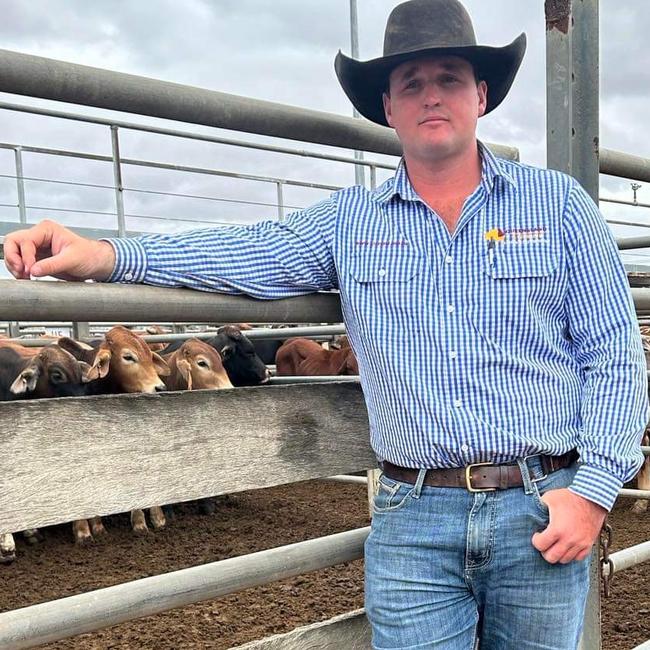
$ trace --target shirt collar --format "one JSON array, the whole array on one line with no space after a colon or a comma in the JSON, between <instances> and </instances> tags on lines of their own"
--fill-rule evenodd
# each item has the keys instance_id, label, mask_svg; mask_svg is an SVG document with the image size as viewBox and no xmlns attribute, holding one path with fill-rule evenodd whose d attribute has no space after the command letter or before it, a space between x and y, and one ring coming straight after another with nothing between
<instances>
[{"instance_id":1,"label":"shirt collar","mask_svg":"<svg viewBox=\"0 0 650 650\"><path fill-rule=\"evenodd\" d=\"M394 176L375 191L375 200L381 203L386 203L396 196L400 196L405 201L417 201L421 200L411 184L406 168L404 159L401 158ZM482 142L478 141L478 145L482 163L481 183L488 193L492 193L496 178L500 178L517 190L516 181L502 163Z\"/></svg>"}]
</instances>

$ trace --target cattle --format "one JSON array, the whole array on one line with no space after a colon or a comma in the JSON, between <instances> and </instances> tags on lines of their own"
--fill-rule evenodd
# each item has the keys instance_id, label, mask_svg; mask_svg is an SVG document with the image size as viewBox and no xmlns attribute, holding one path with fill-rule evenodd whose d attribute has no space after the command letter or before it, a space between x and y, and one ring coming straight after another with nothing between
<instances>
[{"instance_id":1,"label":"cattle","mask_svg":"<svg viewBox=\"0 0 650 650\"><path fill-rule=\"evenodd\" d=\"M97 369L98 379L91 384L92 394L112 394L162 391L166 389L161 377L169 374L169 368L164 360L156 353L151 351L141 337L122 326L116 326L107 332L103 340L93 341L87 346L67 337L61 337L56 344L81 360L91 364L93 368Z\"/></svg>"},{"instance_id":2,"label":"cattle","mask_svg":"<svg viewBox=\"0 0 650 650\"><path fill-rule=\"evenodd\" d=\"M164 357L170 369L170 374L163 379L168 390L224 389L233 387L223 366L221 357L215 349L206 342L193 338L185 341L178 350Z\"/></svg>"},{"instance_id":3,"label":"cattle","mask_svg":"<svg viewBox=\"0 0 650 650\"><path fill-rule=\"evenodd\" d=\"M77 360L71 353L54 345L41 348L25 348L14 344L0 347L0 401L75 396L81 396L87 394L90 382L97 378L97 372L86 362Z\"/></svg>"},{"instance_id":4,"label":"cattle","mask_svg":"<svg viewBox=\"0 0 650 650\"><path fill-rule=\"evenodd\" d=\"M214 336L204 340L220 353L223 365L233 386L252 386L267 383L270 377L270 373L263 362L257 355L251 341L241 331L237 325L229 325L219 328ZM178 349L182 345L182 341L174 341L160 353L166 355Z\"/></svg>"},{"instance_id":5,"label":"cattle","mask_svg":"<svg viewBox=\"0 0 650 650\"><path fill-rule=\"evenodd\" d=\"M337 350L326 350L313 340L301 338L293 338L286 341L280 348L276 356L276 375L281 376L314 376L337 375L357 375L359 371L357 361L351 349L347 346Z\"/></svg>"},{"instance_id":6,"label":"cattle","mask_svg":"<svg viewBox=\"0 0 650 650\"><path fill-rule=\"evenodd\" d=\"M92 364L91 368L96 369L99 378L89 384L92 394L133 393L143 392L150 393L166 390L166 386L161 378L169 375L169 367L163 358L151 350L139 336L122 326L115 326L107 332L103 340L92 341L90 345L85 345L66 337L60 338L57 344L78 358ZM76 543L83 544L91 542L95 536L105 533L100 517L90 519L90 525L85 519L73 523L73 530ZM133 510L131 514L131 521L134 532L141 534L149 532L143 510ZM166 522L161 507L155 506L149 509L153 528L163 528Z\"/></svg>"}]
</instances>

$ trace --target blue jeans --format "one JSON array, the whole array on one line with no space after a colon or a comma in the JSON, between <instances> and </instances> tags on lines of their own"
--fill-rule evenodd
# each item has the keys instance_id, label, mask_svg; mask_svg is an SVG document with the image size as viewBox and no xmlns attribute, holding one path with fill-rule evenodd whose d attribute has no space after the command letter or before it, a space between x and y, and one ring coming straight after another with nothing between
<instances>
[{"instance_id":1,"label":"blue jeans","mask_svg":"<svg viewBox=\"0 0 650 650\"><path fill-rule=\"evenodd\" d=\"M548 508L539 498L546 490L569 486L577 466L556 471L544 479L538 458L531 458L525 464L520 460L525 487L489 492L471 493L464 489L423 486L424 471L420 472L416 485L398 482L382 475L375 501L371 532L365 546L366 610L372 629L374 650L472 650L478 638L481 650L575 650L581 631L589 579L589 558L563 565L547 563L531 543L531 535L546 528L549 521Z\"/></svg>"}]
</instances>

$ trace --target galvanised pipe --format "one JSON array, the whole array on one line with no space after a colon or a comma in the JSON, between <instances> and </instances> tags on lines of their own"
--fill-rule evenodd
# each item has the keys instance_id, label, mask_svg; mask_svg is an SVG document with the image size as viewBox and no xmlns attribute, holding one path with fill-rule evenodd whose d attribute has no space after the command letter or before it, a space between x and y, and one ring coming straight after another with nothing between
<instances>
[{"instance_id":1,"label":"galvanised pipe","mask_svg":"<svg viewBox=\"0 0 650 650\"><path fill-rule=\"evenodd\" d=\"M612 573L614 574L650 560L650 540L639 544L635 545L616 552L610 555L613 565ZM607 575L609 567L605 566L603 570L603 574Z\"/></svg>"},{"instance_id":2,"label":"galvanised pipe","mask_svg":"<svg viewBox=\"0 0 650 650\"><path fill-rule=\"evenodd\" d=\"M370 529L367 527L202 565L150 577L48 602L6 612L0 614L0 646L5 650L26 648L96 630L126 621L194 603L217 598L249 588L358 559L363 557L363 546Z\"/></svg>"},{"instance_id":3,"label":"galvanised pipe","mask_svg":"<svg viewBox=\"0 0 650 650\"><path fill-rule=\"evenodd\" d=\"M339 295L334 293L321 293L279 300L257 300L247 297L194 291L187 289L171 289L137 285L17 280L0 280L0 320L75 320L81 315L88 321L122 321L231 322L270 322L287 323L342 322Z\"/></svg>"},{"instance_id":4,"label":"galvanised pipe","mask_svg":"<svg viewBox=\"0 0 650 650\"><path fill-rule=\"evenodd\" d=\"M356 119L218 92L200 88L4 50L0 50L0 92L4 92L161 118L251 133L392 155L401 155L401 146L393 130L375 125L366 120ZM518 159L518 149L496 145L489 145L494 152L503 157Z\"/></svg>"}]
</instances>

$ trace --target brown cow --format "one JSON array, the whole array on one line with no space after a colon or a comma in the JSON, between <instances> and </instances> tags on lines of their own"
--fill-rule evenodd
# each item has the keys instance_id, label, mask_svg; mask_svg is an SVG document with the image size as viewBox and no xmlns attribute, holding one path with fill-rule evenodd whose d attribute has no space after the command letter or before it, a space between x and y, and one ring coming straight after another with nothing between
<instances>
[{"instance_id":1,"label":"brown cow","mask_svg":"<svg viewBox=\"0 0 650 650\"><path fill-rule=\"evenodd\" d=\"M179 349L164 357L170 368L170 373L164 380L168 390L224 389L233 387L224 368L219 353L211 346L205 342L198 339L194 338L185 341Z\"/></svg>"},{"instance_id":2,"label":"brown cow","mask_svg":"<svg viewBox=\"0 0 650 650\"><path fill-rule=\"evenodd\" d=\"M335 375L357 375L359 371L357 361L351 349L347 347L335 350L324 350L316 341L302 338L293 338L287 340L279 349L276 356L276 372L278 376L312 376Z\"/></svg>"},{"instance_id":3,"label":"brown cow","mask_svg":"<svg viewBox=\"0 0 650 650\"><path fill-rule=\"evenodd\" d=\"M72 353L77 358L92 364L92 368L97 370L99 378L88 386L93 389L92 394L130 393L146 392L151 393L167 389L160 377L169 375L169 368L166 362L157 354L152 351L139 336L122 326L116 326L106 333L103 341L87 346L66 337L59 339L58 345ZM76 542L81 544L92 542L93 536L105 533L100 517L96 517L90 520L90 528L86 519L74 522L73 529ZM143 510L133 510L131 514L132 529L137 533L146 533L148 530ZM166 522L162 510L158 505L150 508L151 520L154 528L163 528Z\"/></svg>"}]
</instances>

